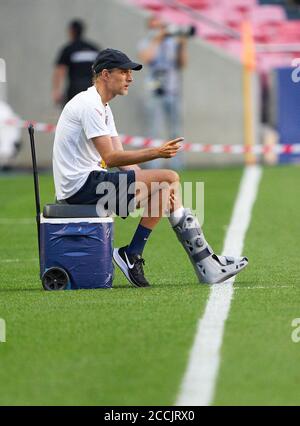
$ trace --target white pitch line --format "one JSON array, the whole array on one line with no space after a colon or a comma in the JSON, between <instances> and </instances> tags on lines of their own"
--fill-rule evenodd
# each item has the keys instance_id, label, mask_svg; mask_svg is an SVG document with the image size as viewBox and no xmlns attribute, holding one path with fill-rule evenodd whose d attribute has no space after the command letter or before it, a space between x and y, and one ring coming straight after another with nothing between
<instances>
[{"instance_id":1,"label":"white pitch line","mask_svg":"<svg viewBox=\"0 0 300 426\"><path fill-rule=\"evenodd\" d=\"M299 288L299 287L292 285L288 285L284 286L279 285L281 286L255 286L251 287L247 286L248 287L238 286L234 286L234 289L237 290L237 289L242 290L254 290L258 289L269 290L286 289L288 288L289 289Z\"/></svg>"},{"instance_id":2,"label":"white pitch line","mask_svg":"<svg viewBox=\"0 0 300 426\"><path fill-rule=\"evenodd\" d=\"M177 406L206 406L212 403L214 396L215 387L220 361L220 352L222 344L224 328L225 322L228 316L234 289L233 285L235 276L224 283L212 285L209 298L206 305L205 311L203 316L199 321L193 346L190 354L188 366L184 376L179 395L176 402ZM252 208L255 201L262 173L262 169L258 166L248 166L244 170L229 227L228 227L224 243L223 254L235 256L241 256L245 237L251 218Z\"/></svg>"},{"instance_id":3,"label":"white pitch line","mask_svg":"<svg viewBox=\"0 0 300 426\"><path fill-rule=\"evenodd\" d=\"M34 219L26 218L0 218L0 225L31 225L35 223L35 221Z\"/></svg>"},{"instance_id":4,"label":"white pitch line","mask_svg":"<svg viewBox=\"0 0 300 426\"><path fill-rule=\"evenodd\" d=\"M31 259L0 259L0 263L20 263L33 262L38 261L38 258L33 258Z\"/></svg>"}]
</instances>

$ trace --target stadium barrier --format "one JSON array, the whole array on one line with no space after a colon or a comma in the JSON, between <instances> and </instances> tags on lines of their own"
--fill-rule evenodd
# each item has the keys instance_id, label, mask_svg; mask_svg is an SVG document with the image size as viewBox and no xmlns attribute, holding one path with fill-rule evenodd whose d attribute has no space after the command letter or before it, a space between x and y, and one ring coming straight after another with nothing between
<instances>
[{"instance_id":1,"label":"stadium barrier","mask_svg":"<svg viewBox=\"0 0 300 426\"><path fill-rule=\"evenodd\" d=\"M232 144L234 145L226 144L214 144L192 143L184 143L182 149L186 152L192 152L216 154L234 154L238 155L252 153L256 155L266 155L272 153L277 155L286 154L300 154L300 143L286 144L278 144L262 145L256 144L252 145ZM0 125L9 126L13 126L21 128L27 128L31 124L34 126L35 130L44 133L55 133L56 125L51 124L26 120L10 119L0 122ZM123 135L119 135L123 144L136 148L155 147L160 146L165 140L153 139L137 136Z\"/></svg>"}]
</instances>

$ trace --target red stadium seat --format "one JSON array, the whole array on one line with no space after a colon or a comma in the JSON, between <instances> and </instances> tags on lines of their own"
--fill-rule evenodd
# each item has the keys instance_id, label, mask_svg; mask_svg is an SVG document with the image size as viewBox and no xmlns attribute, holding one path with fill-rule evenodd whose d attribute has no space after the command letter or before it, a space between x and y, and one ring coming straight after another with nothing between
<instances>
[{"instance_id":1,"label":"red stadium seat","mask_svg":"<svg viewBox=\"0 0 300 426\"><path fill-rule=\"evenodd\" d=\"M198 35L206 40L214 42L221 41L225 41L229 40L229 36L222 31L223 30L214 27L210 25L203 23L198 23L196 27L197 27L197 33Z\"/></svg>"},{"instance_id":2,"label":"red stadium seat","mask_svg":"<svg viewBox=\"0 0 300 426\"><path fill-rule=\"evenodd\" d=\"M284 9L278 5L260 5L258 0L178 0L178 2L196 10L213 22L221 25L240 33L242 21L248 20L252 25L254 40L257 44L295 44L300 45L300 21L288 21L286 17ZM200 20L183 10L159 0L131 0L142 7L156 11L162 19L167 22L179 25L194 25L197 29L197 34L202 38L220 47L238 59L241 59L241 52L242 50L241 41L227 35L229 34L214 26ZM273 67L290 65L293 57L298 56L298 51L293 52L282 53L272 52L258 52L257 56L258 60L257 62L258 70L264 73L268 73Z\"/></svg>"},{"instance_id":3,"label":"red stadium seat","mask_svg":"<svg viewBox=\"0 0 300 426\"><path fill-rule=\"evenodd\" d=\"M256 7L258 3L256 0L224 0L220 2L219 1L220 6L224 9L237 11L244 15L248 13L252 9Z\"/></svg>"},{"instance_id":4,"label":"red stadium seat","mask_svg":"<svg viewBox=\"0 0 300 426\"><path fill-rule=\"evenodd\" d=\"M272 40L273 43L295 43L299 44L300 42L300 22L298 21L283 21L285 22L281 22L277 29L276 34L274 34L274 36Z\"/></svg>"},{"instance_id":5,"label":"red stadium seat","mask_svg":"<svg viewBox=\"0 0 300 426\"><path fill-rule=\"evenodd\" d=\"M286 18L284 10L281 6L271 5L264 5L262 6L258 6L254 8L250 11L248 15L248 19L253 23L258 24L280 25Z\"/></svg>"},{"instance_id":6,"label":"red stadium seat","mask_svg":"<svg viewBox=\"0 0 300 426\"><path fill-rule=\"evenodd\" d=\"M134 0L133 2L137 4L139 6L146 9L154 11L159 11L163 9L164 9L165 6L163 1L155 0Z\"/></svg>"},{"instance_id":7,"label":"red stadium seat","mask_svg":"<svg viewBox=\"0 0 300 426\"><path fill-rule=\"evenodd\" d=\"M168 23L168 22L173 23L179 25L193 25L194 21L192 17L189 15L181 12L181 11L170 8L165 8L159 13L159 17Z\"/></svg>"},{"instance_id":8,"label":"red stadium seat","mask_svg":"<svg viewBox=\"0 0 300 426\"><path fill-rule=\"evenodd\" d=\"M213 8L206 9L206 10L202 12L203 15L213 21L217 23L223 23L225 19L226 14L224 14L224 10L221 8L217 7L213 7Z\"/></svg>"},{"instance_id":9,"label":"red stadium seat","mask_svg":"<svg viewBox=\"0 0 300 426\"><path fill-rule=\"evenodd\" d=\"M268 74L271 70L275 68L282 67L291 66L292 64L293 55L290 53L273 53L259 52L261 53L257 53L257 67L260 72L264 74Z\"/></svg>"},{"instance_id":10,"label":"red stadium seat","mask_svg":"<svg viewBox=\"0 0 300 426\"><path fill-rule=\"evenodd\" d=\"M244 19L242 14L238 11L236 10L232 10L228 13L223 13L224 19L224 24L236 31L240 31L241 27L241 23L243 20Z\"/></svg>"},{"instance_id":11,"label":"red stadium seat","mask_svg":"<svg viewBox=\"0 0 300 426\"><path fill-rule=\"evenodd\" d=\"M178 2L197 10L202 10L211 7L211 5L215 3L213 0L179 0Z\"/></svg>"}]
</instances>

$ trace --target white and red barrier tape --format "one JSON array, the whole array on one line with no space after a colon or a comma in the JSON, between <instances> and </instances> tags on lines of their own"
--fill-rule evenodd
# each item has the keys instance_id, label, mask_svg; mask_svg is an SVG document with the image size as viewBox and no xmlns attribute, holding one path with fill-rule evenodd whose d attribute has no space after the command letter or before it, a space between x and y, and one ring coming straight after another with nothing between
<instances>
[{"instance_id":1,"label":"white and red barrier tape","mask_svg":"<svg viewBox=\"0 0 300 426\"><path fill-rule=\"evenodd\" d=\"M259 145L248 146L242 145L205 144L193 143L184 143L182 149L187 152L196 152L218 154L243 154L247 153L260 154L268 154L272 153L277 154L300 154L300 144ZM42 123L33 121L29 121L14 119L11 119L0 122L0 125L7 125L22 128L27 128L31 124L33 125L35 130L46 133L54 133L56 126L51 124ZM161 140L132 136L120 135L122 143L134 147L151 147L160 146L163 141Z\"/></svg>"}]
</instances>

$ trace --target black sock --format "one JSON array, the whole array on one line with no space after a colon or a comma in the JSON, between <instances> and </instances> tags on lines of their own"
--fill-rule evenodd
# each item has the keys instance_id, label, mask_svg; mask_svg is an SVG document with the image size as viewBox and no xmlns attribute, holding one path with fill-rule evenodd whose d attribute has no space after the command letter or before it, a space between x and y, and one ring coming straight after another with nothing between
<instances>
[{"instance_id":1,"label":"black sock","mask_svg":"<svg viewBox=\"0 0 300 426\"><path fill-rule=\"evenodd\" d=\"M142 254L143 251L148 238L152 231L152 230L143 226L139 224L133 237L131 242L126 250L127 254Z\"/></svg>"}]
</instances>

